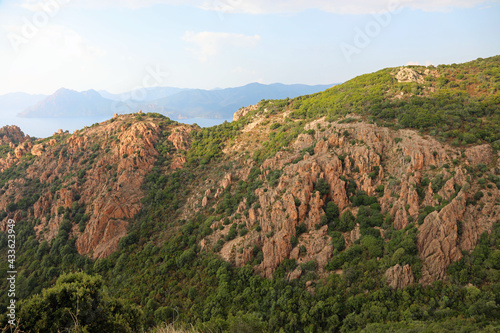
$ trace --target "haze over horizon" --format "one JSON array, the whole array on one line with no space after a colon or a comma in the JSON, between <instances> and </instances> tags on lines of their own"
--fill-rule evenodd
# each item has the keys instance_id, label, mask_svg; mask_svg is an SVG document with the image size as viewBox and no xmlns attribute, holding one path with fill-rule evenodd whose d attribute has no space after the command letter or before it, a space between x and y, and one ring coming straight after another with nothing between
<instances>
[{"instance_id":1,"label":"haze over horizon","mask_svg":"<svg viewBox=\"0 0 500 333\"><path fill-rule=\"evenodd\" d=\"M61 87L79 91L94 89L116 93L153 86L208 89L242 86L251 82L318 85L342 82L361 74L399 65L458 63L500 54L500 43L498 39L500 8L497 1L463 0L458 2L418 0L399 2L357 0L348 4L338 1L279 1L273 2L236 0L186 1L166 0L130 1L5 0L0 2L0 71L3 79L0 83L0 95L20 91L35 94L51 94Z\"/></svg>"}]
</instances>

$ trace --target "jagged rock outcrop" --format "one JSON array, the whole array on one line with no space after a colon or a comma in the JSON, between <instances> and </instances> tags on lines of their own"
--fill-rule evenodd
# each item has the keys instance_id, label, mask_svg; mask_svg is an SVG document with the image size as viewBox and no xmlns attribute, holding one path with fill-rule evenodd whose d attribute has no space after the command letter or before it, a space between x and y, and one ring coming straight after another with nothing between
<instances>
[{"instance_id":1,"label":"jagged rock outcrop","mask_svg":"<svg viewBox=\"0 0 500 333\"><path fill-rule=\"evenodd\" d=\"M443 277L450 263L461 258L461 249L472 249L482 232L491 230L492 223L499 217L494 204L485 205L481 214L466 205L467 197L474 193L466 184L466 176L461 164L467 161L460 151L429 137L424 137L411 130L396 131L360 122L354 122L349 124L329 123L322 119L316 119L305 125L305 130L316 129L314 134L302 133L285 149L262 162L260 179L264 181L264 186L255 191L259 208L239 206L237 212L241 217L233 218L235 223L245 223L248 229L258 225L262 231L251 230L247 235L237 237L223 246L224 258L237 265L246 263L250 258L249 248L255 246L262 250L263 260L256 270L269 278L282 261L289 257L299 262L315 260L321 270L332 255L331 237L325 232L326 227L319 227L326 202L334 201L341 213L348 209L356 216L358 208L352 207L348 191L349 184L355 182L355 188L371 196L377 196L381 186L383 194L379 199L383 216L389 216L396 230L400 230L417 221L426 206L437 207L445 200L450 203L428 215L420 227L417 245L423 266L423 276L420 282L426 284ZM220 181L213 203L209 204L208 196L201 195L198 200L202 206L216 205L230 180L247 179L252 164L247 166ZM410 266L392 268L387 274L391 276L390 283L398 288L414 281ZM352 246L361 236L360 225L356 224L354 230L343 233L346 248ZM212 245L230 229L226 225L222 231L218 230L222 222L218 221L212 226L214 233L206 239ZM444 183L435 194L432 182L423 188L421 184L424 178L435 180L438 168ZM488 147L470 149L469 155L486 153L482 163L492 163ZM324 179L329 187L328 194L322 195L314 188L319 179ZM303 223L307 231L298 237L298 245L292 248L291 240L296 234L296 227ZM266 180L269 174L280 170L279 180L272 187ZM249 134L262 132L261 126L253 122L246 128ZM306 247L305 256L297 250L302 246ZM289 278L301 276L297 270ZM401 271L403 275L400 280L394 278ZM378 228L383 239L385 230ZM237 153L239 149L233 148L229 153ZM489 215L483 214L486 208ZM461 235L457 230L459 223Z\"/></svg>"},{"instance_id":2,"label":"jagged rock outcrop","mask_svg":"<svg viewBox=\"0 0 500 333\"><path fill-rule=\"evenodd\" d=\"M422 272L422 277L419 283L428 284L435 280L444 278L448 265L452 262L462 258L462 254L458 246L459 237L457 230L457 222L463 218L466 208L466 195L461 191L457 197L453 200L439 212L435 211L430 214L425 218L424 222L419 228L419 233L417 237L417 245L422 263L423 263Z\"/></svg>"},{"instance_id":3,"label":"jagged rock outcrop","mask_svg":"<svg viewBox=\"0 0 500 333\"><path fill-rule=\"evenodd\" d=\"M236 121L248 114L248 113L257 109L258 108L258 104L254 105L252 105L245 107L240 108L239 110L234 113L233 117L233 121Z\"/></svg>"},{"instance_id":4,"label":"jagged rock outcrop","mask_svg":"<svg viewBox=\"0 0 500 333\"><path fill-rule=\"evenodd\" d=\"M460 250L470 251L473 250L482 234L485 232L490 233L494 224L500 221L500 205L498 205L498 198L496 202L490 199L500 197L500 190L493 190L491 198L489 194L481 199L478 207L471 205L467 207L461 222L461 230L462 234L460 238Z\"/></svg>"},{"instance_id":5,"label":"jagged rock outcrop","mask_svg":"<svg viewBox=\"0 0 500 333\"><path fill-rule=\"evenodd\" d=\"M154 165L158 155L155 145L158 141L162 130L157 120L147 118L140 121L133 115L123 115L74 133L71 135L61 130L57 132L55 137L33 144L16 129L8 128L9 135L19 142L8 161L17 161L29 152L37 158L26 170L26 179L31 180L38 179L44 188L33 206L32 217L41 221L35 228L38 238L50 240L57 236L59 226L63 221L63 214L58 211L59 206L68 209L83 206L89 218L81 232L79 226L74 226L72 237L76 237L76 247L80 254L90 254L95 258L104 258L117 249L120 238L126 235L128 223L142 208L142 199L146 194L141 187L145 177ZM191 125L172 125L170 135L163 140L169 141L176 150L187 150L190 146L189 132L193 129ZM170 151L172 169L179 168L186 162L185 156ZM6 194L21 193L21 183L10 186ZM0 209L5 208L9 201L7 196L1 196L0 201Z\"/></svg>"},{"instance_id":6,"label":"jagged rock outcrop","mask_svg":"<svg viewBox=\"0 0 500 333\"><path fill-rule=\"evenodd\" d=\"M388 201L392 201L393 206L390 210L390 213L393 218L394 227L399 230L405 228L408 224L409 217L416 219L418 215L419 211L419 197L415 189L415 184L418 184L420 181L419 177L411 176L409 178L405 175L401 181L399 193L399 198L395 201L389 199Z\"/></svg>"},{"instance_id":7,"label":"jagged rock outcrop","mask_svg":"<svg viewBox=\"0 0 500 333\"><path fill-rule=\"evenodd\" d=\"M480 145L468 148L464 151L469 163L474 166L481 163L486 165L492 163L493 159L493 151L490 144L483 144L485 145Z\"/></svg>"},{"instance_id":8,"label":"jagged rock outcrop","mask_svg":"<svg viewBox=\"0 0 500 333\"><path fill-rule=\"evenodd\" d=\"M140 207L137 196L129 198L128 196L124 195L120 197L116 196L104 201L100 201L95 204L91 220L89 221L85 230L79 237L76 244L77 248L80 253L92 253L94 258L101 258L107 256L116 250L119 240L126 235L126 230L128 223L125 219L131 218L139 211Z\"/></svg>"},{"instance_id":9,"label":"jagged rock outcrop","mask_svg":"<svg viewBox=\"0 0 500 333\"><path fill-rule=\"evenodd\" d=\"M305 255L301 255L297 246L292 250L290 254L290 258L297 260L297 263L308 262L312 260L316 261L321 272L330 259L333 252L333 246L331 243L331 238L327 236L327 226L324 226L317 230L312 230L308 233L302 236L301 235L300 243L304 245L306 249Z\"/></svg>"},{"instance_id":10,"label":"jagged rock outcrop","mask_svg":"<svg viewBox=\"0 0 500 333\"><path fill-rule=\"evenodd\" d=\"M224 191L232 182L232 177L231 173L227 173L224 177L219 186L215 194L215 198L218 198Z\"/></svg>"},{"instance_id":11,"label":"jagged rock outcrop","mask_svg":"<svg viewBox=\"0 0 500 333\"><path fill-rule=\"evenodd\" d=\"M141 201L145 194L141 189L142 182L153 166L158 154L154 147L154 143L158 141L159 126L152 122L137 122L126 128L119 122L105 124L99 131L104 131L112 133L118 133L118 141L108 156L104 156L99 162L94 165L93 172L87 172L86 181L82 186L81 193L86 205L94 207L90 211L91 217L86 226L85 231L77 238L76 247L80 253L87 253L91 252L94 258L105 257L117 249L119 239L126 235L127 220L136 215L142 206ZM109 177L105 171L107 165L116 165L116 182L108 187L104 178ZM81 145L88 145L90 141L85 138L72 142L69 146L75 149ZM86 135L91 136L96 134L91 131Z\"/></svg>"},{"instance_id":12,"label":"jagged rock outcrop","mask_svg":"<svg viewBox=\"0 0 500 333\"><path fill-rule=\"evenodd\" d=\"M29 136L24 134L18 126L13 125L11 126L5 126L0 129L0 146L9 146L10 150L7 150L6 156L0 156L0 173L6 170L9 168L28 152L33 145Z\"/></svg>"},{"instance_id":13,"label":"jagged rock outcrop","mask_svg":"<svg viewBox=\"0 0 500 333\"><path fill-rule=\"evenodd\" d=\"M23 156L30 152L33 145L31 142L27 141L20 144L15 148L14 153L16 158L19 159Z\"/></svg>"},{"instance_id":14,"label":"jagged rock outcrop","mask_svg":"<svg viewBox=\"0 0 500 333\"><path fill-rule=\"evenodd\" d=\"M414 276L410 265L406 265L402 266L398 264L395 265L386 270L385 275L387 279L387 284L394 289L402 289L411 284L415 282Z\"/></svg>"},{"instance_id":15,"label":"jagged rock outcrop","mask_svg":"<svg viewBox=\"0 0 500 333\"><path fill-rule=\"evenodd\" d=\"M34 144L31 150L31 154L35 156L39 156L42 155L45 150L45 148L43 144L36 144L35 146Z\"/></svg>"},{"instance_id":16,"label":"jagged rock outcrop","mask_svg":"<svg viewBox=\"0 0 500 333\"><path fill-rule=\"evenodd\" d=\"M25 141L29 139L30 138L29 136L24 134L19 127L14 125L9 125L11 126L5 126L1 128L0 129L0 145L17 144Z\"/></svg>"},{"instance_id":17,"label":"jagged rock outcrop","mask_svg":"<svg viewBox=\"0 0 500 333\"><path fill-rule=\"evenodd\" d=\"M395 76L399 83L400 82L416 82L421 84L425 82L423 76L418 73L414 70L410 68L406 67L401 67L397 74Z\"/></svg>"},{"instance_id":18,"label":"jagged rock outcrop","mask_svg":"<svg viewBox=\"0 0 500 333\"><path fill-rule=\"evenodd\" d=\"M326 204L331 201L338 205L340 215L348 210L356 217L358 210L351 197L360 191L367 195L377 196L385 225L376 228L385 241L385 228L391 226L400 231L419 219L417 245L422 266L421 283L427 284L444 277L449 264L461 258L461 251L473 249L482 232L490 232L492 226L500 217L500 209L494 199L500 193L495 186L483 187L470 177L467 165L483 163L492 173L497 159L489 145L470 147L463 151L410 130L394 130L366 123L354 116L349 122L330 122L323 118L311 120L288 146L260 162L248 157L252 147L262 147L261 137L269 134L270 119L258 114L223 151L231 163L213 172L202 168L198 170L204 177L195 190L186 194L185 203L176 218L190 220L200 213L216 211L221 201L230 197L253 176L258 185L252 193L246 193L232 208L232 215L212 222L212 234L201 240L204 250L210 251L219 240L225 238L234 222L245 231L217 246L220 256L239 267L257 259L254 270L269 278L286 258L295 259L297 263L316 262L320 274L335 252L325 222ZM36 157L26 171L25 179L11 180L0 198L0 211L5 210L11 199L20 200L22 187L36 179L44 188L28 215L39 220L35 230L39 239L51 240L55 237L67 211L73 207L82 207L89 218L85 225L73 227L72 237L77 237L76 246L80 253L103 259L117 249L119 239L126 235L128 224L141 209L145 192L142 185L158 158L157 145L164 147L166 158L160 170L166 174L185 167L189 154L192 125L173 125L167 130L146 116L125 115L71 134L63 132L48 140L9 142L9 155L0 161L0 168L25 158L30 153ZM414 282L411 267L395 265L386 271L389 286L401 288ZM356 220L352 231L342 232L347 249L363 237L363 229ZM271 116L271 121L290 122L286 113ZM469 199L481 190L485 193L474 205ZM296 269L287 276L291 279L302 276L302 269ZM239 117L258 108L254 106L240 112ZM424 218L423 212L427 207L435 210ZM64 207L62 214L57 207Z\"/></svg>"},{"instance_id":19,"label":"jagged rock outcrop","mask_svg":"<svg viewBox=\"0 0 500 333\"><path fill-rule=\"evenodd\" d=\"M177 150L186 150L190 147L189 140L189 134L192 130L192 128L187 126L181 126L176 128L174 132L169 136L168 136L167 140L171 142Z\"/></svg>"}]
</instances>

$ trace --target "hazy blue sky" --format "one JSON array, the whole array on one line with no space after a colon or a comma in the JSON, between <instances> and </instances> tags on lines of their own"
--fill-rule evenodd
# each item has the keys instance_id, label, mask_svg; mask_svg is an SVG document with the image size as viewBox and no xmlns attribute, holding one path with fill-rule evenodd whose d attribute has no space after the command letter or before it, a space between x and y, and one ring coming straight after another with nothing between
<instances>
[{"instance_id":1,"label":"hazy blue sky","mask_svg":"<svg viewBox=\"0 0 500 333\"><path fill-rule=\"evenodd\" d=\"M78 90L101 89L117 92L153 85L208 89L243 85L251 82L325 84L344 81L358 75L383 68L414 63L426 64L457 63L500 54L500 7L498 1L467 0L412 0L390 1L366 0L337 1L331 0L120 0L0 0L0 94L17 91L49 94L62 87Z\"/></svg>"}]
</instances>

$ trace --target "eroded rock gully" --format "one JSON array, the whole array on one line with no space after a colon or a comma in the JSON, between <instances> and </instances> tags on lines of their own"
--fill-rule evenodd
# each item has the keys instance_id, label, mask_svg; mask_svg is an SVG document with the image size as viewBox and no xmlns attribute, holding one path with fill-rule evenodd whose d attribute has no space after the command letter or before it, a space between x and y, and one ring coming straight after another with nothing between
<instances>
[{"instance_id":1,"label":"eroded rock gully","mask_svg":"<svg viewBox=\"0 0 500 333\"><path fill-rule=\"evenodd\" d=\"M256 270L269 278L282 261L293 257L298 263L316 260L320 273L331 257L334 249L325 227L319 227L325 203L330 200L336 203L341 213L346 210L358 211L350 204L346 181L354 181L357 188L372 196L377 194L377 187L384 187L384 195L378 199L384 215L389 214L396 229L402 229L412 222L416 222L425 206L438 206L438 199L450 201L443 208L428 215L419 229L417 245L423 266L421 283L428 284L435 280L444 278L447 267L452 262L461 258L461 250L472 250L482 232L491 230L492 224L500 218L499 206L494 204L494 198L499 195L497 189L491 189L492 195L484 198L483 213L478 213L476 207L467 205L467 198L479 187L473 182L468 186L462 165L472 163L472 159L492 164L493 158L489 146L468 148L465 159L459 151L430 137L423 137L411 130L396 131L364 123L344 124L330 124L321 119L306 125L306 129L325 128L313 135L301 134L286 151L281 151L261 164L261 180L265 180L267 174L273 170L282 170L277 186L270 186L267 182L255 191L258 201L258 208L252 207L245 212L244 206L238 211L241 217L233 222L244 223L251 232L224 244L220 253L227 260L241 266L253 259L250 250L255 246L261 249L264 258ZM414 282L413 272L409 266L394 266L386 272L389 284L396 289ZM438 193L434 193L430 183L420 198L416 190L425 176L431 179L440 171L447 180ZM218 230L223 221L215 221L213 227L214 233L204 241L207 247L228 233L230 225ZM321 178L327 182L330 190L326 196L314 190L314 184ZM298 245L292 248L291 239L296 233L296 228L301 223L305 224L307 231L298 238ZM360 237L359 226L351 232L344 233L347 247ZM301 150L313 146L314 155L302 154ZM221 195L226 187L223 179L217 191L217 196ZM462 235L458 234L456 225L460 222L462 226ZM300 245L305 247L305 254L298 253ZM260 225L260 232L255 231L254 225ZM452 160L460 160L458 165L453 164ZM252 165L245 167L248 172ZM455 192L461 186L461 192Z\"/></svg>"}]
</instances>

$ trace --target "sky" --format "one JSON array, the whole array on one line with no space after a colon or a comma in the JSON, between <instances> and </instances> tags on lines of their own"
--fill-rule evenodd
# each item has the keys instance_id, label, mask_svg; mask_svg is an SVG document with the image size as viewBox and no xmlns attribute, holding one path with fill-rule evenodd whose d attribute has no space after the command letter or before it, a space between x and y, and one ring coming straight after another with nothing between
<instances>
[{"instance_id":1,"label":"sky","mask_svg":"<svg viewBox=\"0 0 500 333\"><path fill-rule=\"evenodd\" d=\"M240 86L253 82L295 84L329 84L343 82L361 74L373 72L383 68L412 64L433 65L463 62L500 54L500 2L477 0L354 0L346 1L324 0L36 0L0 0L0 95L12 92L50 94L62 87L81 91L90 89L105 90L115 93L155 86L210 89Z\"/></svg>"}]
</instances>

